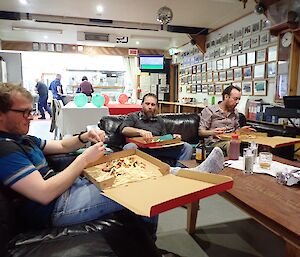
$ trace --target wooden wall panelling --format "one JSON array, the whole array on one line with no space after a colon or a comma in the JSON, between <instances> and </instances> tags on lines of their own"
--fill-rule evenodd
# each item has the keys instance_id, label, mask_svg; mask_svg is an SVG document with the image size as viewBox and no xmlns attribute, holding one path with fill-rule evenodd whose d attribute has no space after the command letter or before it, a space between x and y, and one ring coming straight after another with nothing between
<instances>
[{"instance_id":1,"label":"wooden wall panelling","mask_svg":"<svg viewBox=\"0 0 300 257\"><path fill-rule=\"evenodd\" d=\"M291 47L291 51L290 68L289 72L290 76L289 82L290 80L289 91L289 95L292 96L297 95L298 74L299 65L300 49L300 44L295 36L293 36L293 39Z\"/></svg>"}]
</instances>

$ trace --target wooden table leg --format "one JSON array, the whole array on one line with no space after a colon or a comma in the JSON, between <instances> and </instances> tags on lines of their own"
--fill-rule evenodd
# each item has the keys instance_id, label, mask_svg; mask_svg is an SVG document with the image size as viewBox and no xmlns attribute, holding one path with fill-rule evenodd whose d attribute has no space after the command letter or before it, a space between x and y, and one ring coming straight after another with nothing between
<instances>
[{"instance_id":1,"label":"wooden table leg","mask_svg":"<svg viewBox=\"0 0 300 257\"><path fill-rule=\"evenodd\" d=\"M199 208L199 201L195 201L187 205L187 231L190 235L191 234L195 233L196 227L197 216Z\"/></svg>"}]
</instances>

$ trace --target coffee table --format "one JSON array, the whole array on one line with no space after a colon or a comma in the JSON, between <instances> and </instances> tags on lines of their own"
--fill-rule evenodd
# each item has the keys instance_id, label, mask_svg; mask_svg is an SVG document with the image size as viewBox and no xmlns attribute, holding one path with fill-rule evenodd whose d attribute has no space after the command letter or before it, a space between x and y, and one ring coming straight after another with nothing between
<instances>
[{"instance_id":1,"label":"coffee table","mask_svg":"<svg viewBox=\"0 0 300 257\"><path fill-rule=\"evenodd\" d=\"M290 187L278 184L274 177L262 174L246 175L239 170L227 167L220 174L229 176L233 178L234 182L233 189L220 193L220 195L251 215L254 219L269 229L274 233L282 238L286 243L286 256L291 257L300 257L300 189L299 185ZM198 209L198 202L190 204L188 212L190 219L188 226L188 233L195 233L195 228ZM295 166L300 167L300 162L294 162L274 156L273 160L283 163ZM195 167L197 164L195 160L191 160L189 161L181 161L181 163L190 168Z\"/></svg>"}]
</instances>

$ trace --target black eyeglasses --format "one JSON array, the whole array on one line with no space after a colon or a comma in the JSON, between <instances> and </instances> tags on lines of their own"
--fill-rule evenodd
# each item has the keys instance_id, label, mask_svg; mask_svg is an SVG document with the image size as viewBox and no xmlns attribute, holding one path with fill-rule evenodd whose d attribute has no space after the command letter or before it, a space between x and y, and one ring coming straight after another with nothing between
<instances>
[{"instance_id":1,"label":"black eyeglasses","mask_svg":"<svg viewBox=\"0 0 300 257\"><path fill-rule=\"evenodd\" d=\"M13 112L23 113L23 117L25 118L29 118L27 117L34 115L34 111L32 109L28 110L29 109L25 110L10 109L8 110L11 111L15 111Z\"/></svg>"}]
</instances>

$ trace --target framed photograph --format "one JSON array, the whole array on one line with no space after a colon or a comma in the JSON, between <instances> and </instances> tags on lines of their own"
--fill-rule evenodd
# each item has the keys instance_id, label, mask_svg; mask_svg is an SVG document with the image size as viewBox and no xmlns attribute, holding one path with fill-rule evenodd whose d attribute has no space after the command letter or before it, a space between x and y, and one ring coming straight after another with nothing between
<instances>
[{"instance_id":1,"label":"framed photograph","mask_svg":"<svg viewBox=\"0 0 300 257\"><path fill-rule=\"evenodd\" d=\"M190 84L192 83L192 75L189 75L187 78L187 83Z\"/></svg>"},{"instance_id":2,"label":"framed photograph","mask_svg":"<svg viewBox=\"0 0 300 257\"><path fill-rule=\"evenodd\" d=\"M62 52L63 48L62 44L55 44L55 51L58 52Z\"/></svg>"},{"instance_id":3,"label":"framed photograph","mask_svg":"<svg viewBox=\"0 0 300 257\"><path fill-rule=\"evenodd\" d=\"M243 45L242 49L245 50L250 49L251 45L251 39L249 38L243 40Z\"/></svg>"},{"instance_id":4,"label":"framed photograph","mask_svg":"<svg viewBox=\"0 0 300 257\"><path fill-rule=\"evenodd\" d=\"M210 49L210 41L207 41L205 45L207 50L209 47Z\"/></svg>"},{"instance_id":5,"label":"framed photograph","mask_svg":"<svg viewBox=\"0 0 300 257\"><path fill-rule=\"evenodd\" d=\"M260 31L260 21L257 22L253 24L252 25L252 33L255 33Z\"/></svg>"},{"instance_id":6,"label":"framed photograph","mask_svg":"<svg viewBox=\"0 0 300 257\"><path fill-rule=\"evenodd\" d=\"M52 52L56 51L55 50L55 47L53 43L48 43L47 46L47 51Z\"/></svg>"},{"instance_id":7,"label":"framed photograph","mask_svg":"<svg viewBox=\"0 0 300 257\"><path fill-rule=\"evenodd\" d=\"M227 81L230 81L234 80L234 76L233 71L232 69L228 69L226 72L227 76Z\"/></svg>"},{"instance_id":8,"label":"framed photograph","mask_svg":"<svg viewBox=\"0 0 300 257\"><path fill-rule=\"evenodd\" d=\"M251 34L252 30L250 29L252 29L251 25L249 25L243 28L243 34L244 38L245 36L249 36Z\"/></svg>"},{"instance_id":9,"label":"framed photograph","mask_svg":"<svg viewBox=\"0 0 300 257\"><path fill-rule=\"evenodd\" d=\"M220 57L220 48L216 48L214 52L214 56L215 58Z\"/></svg>"},{"instance_id":10,"label":"framed photograph","mask_svg":"<svg viewBox=\"0 0 300 257\"><path fill-rule=\"evenodd\" d=\"M226 51L226 55L231 55L232 53L232 44L228 45L227 44Z\"/></svg>"},{"instance_id":11,"label":"framed photograph","mask_svg":"<svg viewBox=\"0 0 300 257\"><path fill-rule=\"evenodd\" d=\"M230 59L230 67L237 67L238 63L237 56L231 56Z\"/></svg>"},{"instance_id":12,"label":"framed photograph","mask_svg":"<svg viewBox=\"0 0 300 257\"><path fill-rule=\"evenodd\" d=\"M219 74L219 80L222 81L226 81L226 71L220 71Z\"/></svg>"},{"instance_id":13,"label":"framed photograph","mask_svg":"<svg viewBox=\"0 0 300 257\"><path fill-rule=\"evenodd\" d=\"M195 84L197 83L197 78L196 74L192 74L192 83Z\"/></svg>"},{"instance_id":14,"label":"framed photograph","mask_svg":"<svg viewBox=\"0 0 300 257\"><path fill-rule=\"evenodd\" d=\"M217 95L221 95L223 91L223 85L221 84L216 84L215 87L215 94Z\"/></svg>"},{"instance_id":15,"label":"framed photograph","mask_svg":"<svg viewBox=\"0 0 300 257\"><path fill-rule=\"evenodd\" d=\"M264 80L260 80L262 81L254 81L253 94L256 96L266 96L267 94L267 82Z\"/></svg>"},{"instance_id":16,"label":"framed photograph","mask_svg":"<svg viewBox=\"0 0 300 257\"><path fill-rule=\"evenodd\" d=\"M219 75L217 71L214 71L213 74L213 80L214 82L218 82L219 80Z\"/></svg>"},{"instance_id":17,"label":"framed photograph","mask_svg":"<svg viewBox=\"0 0 300 257\"><path fill-rule=\"evenodd\" d=\"M217 70L222 70L223 68L223 59L219 59L221 60L217 60Z\"/></svg>"},{"instance_id":18,"label":"framed photograph","mask_svg":"<svg viewBox=\"0 0 300 257\"><path fill-rule=\"evenodd\" d=\"M196 68L197 73L201 73L201 65L197 65Z\"/></svg>"},{"instance_id":19,"label":"framed photograph","mask_svg":"<svg viewBox=\"0 0 300 257\"><path fill-rule=\"evenodd\" d=\"M196 74L197 72L197 66L195 65L193 66L192 67L192 74Z\"/></svg>"},{"instance_id":20,"label":"framed photograph","mask_svg":"<svg viewBox=\"0 0 300 257\"><path fill-rule=\"evenodd\" d=\"M196 93L197 85L192 85L191 89L192 87L192 92L191 93L195 94Z\"/></svg>"},{"instance_id":21,"label":"framed photograph","mask_svg":"<svg viewBox=\"0 0 300 257\"><path fill-rule=\"evenodd\" d=\"M210 95L214 95L215 93L215 85L213 84L209 84L208 89L208 94Z\"/></svg>"},{"instance_id":22,"label":"framed photograph","mask_svg":"<svg viewBox=\"0 0 300 257\"><path fill-rule=\"evenodd\" d=\"M45 43L39 43L40 47L40 51L46 51L47 49L47 44Z\"/></svg>"},{"instance_id":23,"label":"framed photograph","mask_svg":"<svg viewBox=\"0 0 300 257\"><path fill-rule=\"evenodd\" d=\"M259 46L259 35L253 35L251 38L251 47L254 48Z\"/></svg>"},{"instance_id":24,"label":"framed photograph","mask_svg":"<svg viewBox=\"0 0 300 257\"><path fill-rule=\"evenodd\" d=\"M210 50L212 51L208 51L209 59L213 59L214 57L214 50Z\"/></svg>"},{"instance_id":25,"label":"framed photograph","mask_svg":"<svg viewBox=\"0 0 300 257\"><path fill-rule=\"evenodd\" d=\"M201 70L202 72L206 72L207 70L207 65L208 64L204 63L203 62Z\"/></svg>"},{"instance_id":26,"label":"framed photograph","mask_svg":"<svg viewBox=\"0 0 300 257\"><path fill-rule=\"evenodd\" d=\"M201 84L197 84L196 87L196 91L197 93L201 93L202 91L202 85Z\"/></svg>"},{"instance_id":27,"label":"framed photograph","mask_svg":"<svg viewBox=\"0 0 300 257\"><path fill-rule=\"evenodd\" d=\"M197 73L196 76L197 83L201 83L202 79L201 81L201 73Z\"/></svg>"},{"instance_id":28,"label":"framed photograph","mask_svg":"<svg viewBox=\"0 0 300 257\"><path fill-rule=\"evenodd\" d=\"M254 94L252 93L253 91L253 85L252 81L243 81L242 84L242 95L249 95L247 96Z\"/></svg>"},{"instance_id":29,"label":"framed photograph","mask_svg":"<svg viewBox=\"0 0 300 257\"><path fill-rule=\"evenodd\" d=\"M207 73L207 82L212 82L212 71L208 72Z\"/></svg>"},{"instance_id":30,"label":"framed photograph","mask_svg":"<svg viewBox=\"0 0 300 257\"><path fill-rule=\"evenodd\" d=\"M222 41L223 45L224 43L228 43L228 37L229 37L228 33L224 35L223 34Z\"/></svg>"},{"instance_id":31,"label":"framed photograph","mask_svg":"<svg viewBox=\"0 0 300 257\"><path fill-rule=\"evenodd\" d=\"M232 47L232 53L236 53L240 51L241 49L241 43L239 42L235 42Z\"/></svg>"},{"instance_id":32,"label":"framed photograph","mask_svg":"<svg viewBox=\"0 0 300 257\"><path fill-rule=\"evenodd\" d=\"M244 67L243 70L243 79L246 80L252 79L252 66L246 66L248 67Z\"/></svg>"},{"instance_id":33,"label":"framed photograph","mask_svg":"<svg viewBox=\"0 0 300 257\"><path fill-rule=\"evenodd\" d=\"M211 47L214 47L216 44L215 40L211 40Z\"/></svg>"},{"instance_id":34,"label":"framed photograph","mask_svg":"<svg viewBox=\"0 0 300 257\"><path fill-rule=\"evenodd\" d=\"M220 56L222 56L226 55L226 46L221 46L220 49Z\"/></svg>"},{"instance_id":35,"label":"framed photograph","mask_svg":"<svg viewBox=\"0 0 300 257\"><path fill-rule=\"evenodd\" d=\"M243 29L242 28L240 29L235 30L234 34L234 38L235 40L240 39L242 38L243 34Z\"/></svg>"},{"instance_id":36,"label":"framed photograph","mask_svg":"<svg viewBox=\"0 0 300 257\"><path fill-rule=\"evenodd\" d=\"M204 83L202 82L207 82L207 73L202 73L201 82Z\"/></svg>"},{"instance_id":37,"label":"framed photograph","mask_svg":"<svg viewBox=\"0 0 300 257\"><path fill-rule=\"evenodd\" d=\"M256 64L258 65L254 65L254 79L261 78L265 78L265 64Z\"/></svg>"},{"instance_id":38,"label":"framed photograph","mask_svg":"<svg viewBox=\"0 0 300 257\"><path fill-rule=\"evenodd\" d=\"M211 61L211 68L214 72L216 70L217 64L216 66L216 61L214 60L215 61Z\"/></svg>"},{"instance_id":39,"label":"framed photograph","mask_svg":"<svg viewBox=\"0 0 300 257\"><path fill-rule=\"evenodd\" d=\"M228 57L229 58L224 58L223 61L223 68L225 69L229 69L230 67L230 58Z\"/></svg>"},{"instance_id":40,"label":"framed photograph","mask_svg":"<svg viewBox=\"0 0 300 257\"><path fill-rule=\"evenodd\" d=\"M207 64L207 71L213 70L212 69L212 61L208 61Z\"/></svg>"},{"instance_id":41,"label":"framed photograph","mask_svg":"<svg viewBox=\"0 0 300 257\"><path fill-rule=\"evenodd\" d=\"M242 80L242 68L235 68L234 71L234 79L235 81L239 81Z\"/></svg>"},{"instance_id":42,"label":"framed photograph","mask_svg":"<svg viewBox=\"0 0 300 257\"><path fill-rule=\"evenodd\" d=\"M272 47L268 47L268 60L269 62L276 61L277 61L277 46L270 46Z\"/></svg>"},{"instance_id":43,"label":"framed photograph","mask_svg":"<svg viewBox=\"0 0 300 257\"><path fill-rule=\"evenodd\" d=\"M263 19L265 20L261 20L261 29L263 30L268 28L271 27L271 22L267 19Z\"/></svg>"},{"instance_id":44,"label":"framed photograph","mask_svg":"<svg viewBox=\"0 0 300 257\"><path fill-rule=\"evenodd\" d=\"M274 77L276 76L277 66L277 62L271 62L267 63L267 77L269 78Z\"/></svg>"},{"instance_id":45,"label":"framed photograph","mask_svg":"<svg viewBox=\"0 0 300 257\"><path fill-rule=\"evenodd\" d=\"M265 33L260 34L260 45L268 44L269 42L269 32L267 31L263 32Z\"/></svg>"},{"instance_id":46,"label":"framed photograph","mask_svg":"<svg viewBox=\"0 0 300 257\"><path fill-rule=\"evenodd\" d=\"M238 55L238 65L239 67L247 65L246 64L246 54L240 54L242 55Z\"/></svg>"},{"instance_id":47,"label":"framed photograph","mask_svg":"<svg viewBox=\"0 0 300 257\"><path fill-rule=\"evenodd\" d=\"M220 37L216 39L216 46L220 45L222 42L222 37Z\"/></svg>"},{"instance_id":48,"label":"framed photograph","mask_svg":"<svg viewBox=\"0 0 300 257\"><path fill-rule=\"evenodd\" d=\"M35 51L39 51L39 43L37 42L33 42L32 45L32 50Z\"/></svg>"},{"instance_id":49,"label":"framed photograph","mask_svg":"<svg viewBox=\"0 0 300 257\"><path fill-rule=\"evenodd\" d=\"M247 55L247 65L254 64L255 64L255 52L248 52Z\"/></svg>"},{"instance_id":50,"label":"framed photograph","mask_svg":"<svg viewBox=\"0 0 300 257\"><path fill-rule=\"evenodd\" d=\"M264 49L256 51L256 63L265 62L266 62L266 49Z\"/></svg>"},{"instance_id":51,"label":"framed photograph","mask_svg":"<svg viewBox=\"0 0 300 257\"><path fill-rule=\"evenodd\" d=\"M202 84L202 93L207 93L208 91L208 85L206 84Z\"/></svg>"},{"instance_id":52,"label":"framed photograph","mask_svg":"<svg viewBox=\"0 0 300 257\"><path fill-rule=\"evenodd\" d=\"M228 41L230 42L234 41L234 32L230 32L232 33L228 33Z\"/></svg>"}]
</instances>

